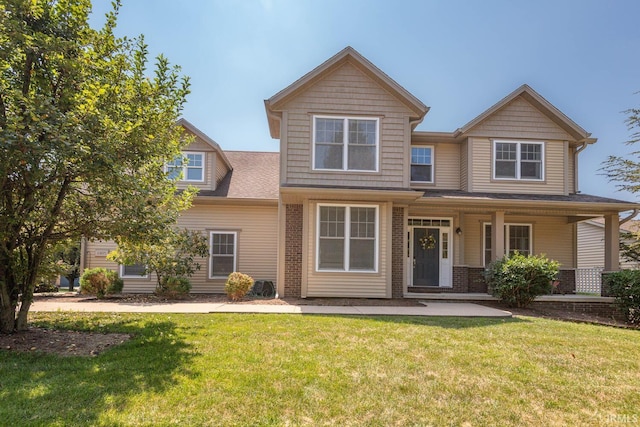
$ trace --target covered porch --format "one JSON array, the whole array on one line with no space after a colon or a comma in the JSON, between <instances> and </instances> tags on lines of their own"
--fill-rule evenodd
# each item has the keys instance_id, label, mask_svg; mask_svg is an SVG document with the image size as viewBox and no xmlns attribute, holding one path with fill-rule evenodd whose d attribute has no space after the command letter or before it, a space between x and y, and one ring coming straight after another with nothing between
<instances>
[{"instance_id":1,"label":"covered porch","mask_svg":"<svg viewBox=\"0 0 640 427\"><path fill-rule=\"evenodd\" d=\"M558 293L568 295L576 293L577 258L577 222L595 218L604 218L605 273L619 270L619 223L636 214L637 204L606 198L578 194L570 195L552 195L485 193L470 193L459 191L425 191L424 196L406 208L404 217L405 231L405 272L403 294L405 298L426 298L436 294L453 295L488 296L483 274L487 265L507 254L518 252L526 254L544 254L560 263ZM430 282L425 285L421 281L419 269L422 252L419 246L429 233L436 237L440 258L448 258L448 262L439 262L440 278L438 283ZM438 219L451 220L441 222L447 226L429 226L430 222ZM620 212L633 211L620 220ZM416 232L417 227L425 230Z\"/></svg>"}]
</instances>

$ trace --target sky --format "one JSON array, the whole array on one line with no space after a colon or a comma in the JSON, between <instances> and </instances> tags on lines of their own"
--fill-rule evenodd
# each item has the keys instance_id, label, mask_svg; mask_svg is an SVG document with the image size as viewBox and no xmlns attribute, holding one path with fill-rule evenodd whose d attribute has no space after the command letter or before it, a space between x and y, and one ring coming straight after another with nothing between
<instances>
[{"instance_id":1,"label":"sky","mask_svg":"<svg viewBox=\"0 0 640 427\"><path fill-rule=\"evenodd\" d=\"M626 156L640 148L624 144L632 135L625 122L625 110L640 107L640 0L439 0L336 0L122 0L116 34L131 37L143 34L152 58L162 53L190 79L191 91L182 115L226 150L279 151L279 141L270 138L263 102L347 46L351 46L432 109L416 130L450 132L458 129L525 82L599 141L579 154L579 180L582 193L640 202L640 196L619 191L599 170L608 155ZM99 28L104 22L104 15L111 7L111 0L93 0L92 26Z\"/></svg>"}]
</instances>

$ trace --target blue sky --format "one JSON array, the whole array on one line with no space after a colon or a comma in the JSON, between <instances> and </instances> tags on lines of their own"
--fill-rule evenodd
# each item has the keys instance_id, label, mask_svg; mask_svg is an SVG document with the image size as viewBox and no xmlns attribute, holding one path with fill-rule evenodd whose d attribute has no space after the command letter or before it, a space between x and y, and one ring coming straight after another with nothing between
<instances>
[{"instance_id":1,"label":"blue sky","mask_svg":"<svg viewBox=\"0 0 640 427\"><path fill-rule=\"evenodd\" d=\"M534 1L500 0L382 1L374 0L123 0L118 23L117 35L136 36L143 33L152 57L162 53L191 78L191 91L183 116L228 150L279 151L278 141L270 138L263 102L349 44L432 109L417 130L450 132L463 125L525 82L599 140L580 154L580 190L585 193L640 202L640 197L619 192L598 170L608 155L625 155L640 148L624 145L630 134L624 122L624 110L640 105L640 12L640 0L538 0ZM93 26L101 26L111 1L94 0Z\"/></svg>"}]
</instances>

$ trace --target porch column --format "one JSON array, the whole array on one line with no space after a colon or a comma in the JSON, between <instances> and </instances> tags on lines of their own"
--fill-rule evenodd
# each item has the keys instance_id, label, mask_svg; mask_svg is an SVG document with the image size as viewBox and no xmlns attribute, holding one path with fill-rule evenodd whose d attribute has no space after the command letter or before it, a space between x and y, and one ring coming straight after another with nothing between
<instances>
[{"instance_id":1,"label":"porch column","mask_svg":"<svg viewBox=\"0 0 640 427\"><path fill-rule=\"evenodd\" d=\"M620 238L619 233L619 217L617 213L604 216L605 222L605 243L604 247L605 257L604 271L617 271L620 269L619 262L619 242Z\"/></svg>"},{"instance_id":2,"label":"porch column","mask_svg":"<svg viewBox=\"0 0 640 427\"><path fill-rule=\"evenodd\" d=\"M491 260L495 261L502 258L505 252L504 239L504 211L497 211L492 214L491 241Z\"/></svg>"}]
</instances>

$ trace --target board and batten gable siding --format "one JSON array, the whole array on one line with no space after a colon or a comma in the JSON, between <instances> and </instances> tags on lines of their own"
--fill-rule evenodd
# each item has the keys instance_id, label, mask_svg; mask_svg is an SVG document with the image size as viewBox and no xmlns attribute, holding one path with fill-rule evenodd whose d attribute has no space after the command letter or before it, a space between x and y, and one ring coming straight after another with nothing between
<instances>
[{"instance_id":1,"label":"board and batten gable siding","mask_svg":"<svg viewBox=\"0 0 640 427\"><path fill-rule=\"evenodd\" d=\"M277 206L232 206L195 204L182 214L178 221L178 226L201 231L209 238L209 231L233 231L237 233L237 270L249 275L257 280L276 280L277 258ZM224 293L224 279L209 279L209 265L208 258L197 259L202 268L191 277L192 293ZM116 248L115 243L97 241L87 243L87 261L86 268L103 267L118 271L118 265L102 256L95 256L96 250L110 251ZM154 278L148 279L124 279L124 293L154 292L156 283Z\"/></svg>"},{"instance_id":2,"label":"board and batten gable siding","mask_svg":"<svg viewBox=\"0 0 640 427\"><path fill-rule=\"evenodd\" d=\"M406 187L407 182L405 170L408 146L410 139L408 121L412 112L400 101L351 64L347 62L284 105L282 109L286 112L286 119L283 123L283 132L286 132L286 153L282 153L284 164L284 174L283 183L303 185L369 186L374 187ZM379 171L362 173L343 171L314 171L312 163L313 155L313 115L358 116L379 118Z\"/></svg>"},{"instance_id":3,"label":"board and batten gable siding","mask_svg":"<svg viewBox=\"0 0 640 427\"><path fill-rule=\"evenodd\" d=\"M316 259L317 219L318 203L310 202L306 213L307 227L309 237L306 242L306 276L303 280L303 295L307 297L346 297L369 298L391 298L391 283L389 261L390 261L389 238L391 216L389 203L379 204L378 211L379 215L378 268L377 273L339 272L316 272ZM354 203L349 206L358 206ZM306 293L304 284L306 284Z\"/></svg>"},{"instance_id":4,"label":"board and batten gable siding","mask_svg":"<svg viewBox=\"0 0 640 427\"><path fill-rule=\"evenodd\" d=\"M504 223L517 224L531 224L533 228L533 254L544 254L550 259L558 261L563 269L575 268L575 254L576 250L575 225L567 223L567 217L539 216L511 216L507 215ZM491 223L491 217L486 215L465 214L463 227L464 233L464 257L466 265L473 267L482 267L484 254L483 228L485 223Z\"/></svg>"}]
</instances>

